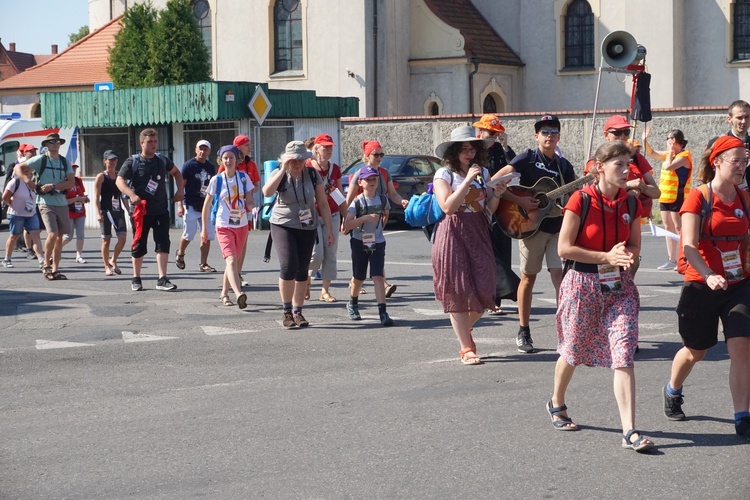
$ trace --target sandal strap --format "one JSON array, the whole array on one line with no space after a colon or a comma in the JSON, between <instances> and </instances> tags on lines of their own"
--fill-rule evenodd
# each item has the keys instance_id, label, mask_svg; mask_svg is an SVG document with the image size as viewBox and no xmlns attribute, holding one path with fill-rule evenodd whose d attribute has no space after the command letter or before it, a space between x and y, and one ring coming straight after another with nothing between
<instances>
[{"instance_id":1,"label":"sandal strap","mask_svg":"<svg viewBox=\"0 0 750 500\"><path fill-rule=\"evenodd\" d=\"M548 407L548 411L551 415L555 415L559 416L558 414L561 412L569 410L568 409L568 407L564 404L558 407L552 407L551 404L551 399ZM560 416L561 419L562 417Z\"/></svg>"}]
</instances>

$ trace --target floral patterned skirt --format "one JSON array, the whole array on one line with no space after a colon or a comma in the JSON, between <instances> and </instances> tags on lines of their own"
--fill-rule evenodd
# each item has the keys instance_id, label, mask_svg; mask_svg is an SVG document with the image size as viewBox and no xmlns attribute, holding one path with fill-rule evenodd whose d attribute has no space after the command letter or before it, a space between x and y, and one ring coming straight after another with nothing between
<instances>
[{"instance_id":1,"label":"floral patterned skirt","mask_svg":"<svg viewBox=\"0 0 750 500\"><path fill-rule=\"evenodd\" d=\"M581 365L617 368L634 367L634 355L638 340L638 318L640 303L637 289L628 271L621 272L621 290L609 293L601 293L598 273L584 273L571 269L564 278L560 290L558 311L556 316L558 337L558 352L563 359L572 366Z\"/></svg>"},{"instance_id":2,"label":"floral patterned skirt","mask_svg":"<svg viewBox=\"0 0 750 500\"><path fill-rule=\"evenodd\" d=\"M482 312L493 307L496 284L494 256L489 236L489 222L483 213L466 212L449 215L438 224L432 249L432 261L434 277L434 289L436 300L442 303L444 312Z\"/></svg>"}]
</instances>

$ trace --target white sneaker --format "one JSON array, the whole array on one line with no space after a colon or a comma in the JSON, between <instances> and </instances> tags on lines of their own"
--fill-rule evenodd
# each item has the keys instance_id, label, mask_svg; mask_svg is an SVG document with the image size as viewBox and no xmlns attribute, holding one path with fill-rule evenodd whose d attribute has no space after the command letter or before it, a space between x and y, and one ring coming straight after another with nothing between
<instances>
[{"instance_id":1,"label":"white sneaker","mask_svg":"<svg viewBox=\"0 0 750 500\"><path fill-rule=\"evenodd\" d=\"M668 260L667 262L662 265L657 267L658 270L672 270L676 268L676 262L671 260Z\"/></svg>"},{"instance_id":2,"label":"white sneaker","mask_svg":"<svg viewBox=\"0 0 750 500\"><path fill-rule=\"evenodd\" d=\"M8 268L13 268L14 266L10 258L6 258L4 259L3 260L3 267Z\"/></svg>"},{"instance_id":3,"label":"white sneaker","mask_svg":"<svg viewBox=\"0 0 750 500\"><path fill-rule=\"evenodd\" d=\"M76 257L76 262L80 264L85 264L88 262L80 255Z\"/></svg>"}]
</instances>

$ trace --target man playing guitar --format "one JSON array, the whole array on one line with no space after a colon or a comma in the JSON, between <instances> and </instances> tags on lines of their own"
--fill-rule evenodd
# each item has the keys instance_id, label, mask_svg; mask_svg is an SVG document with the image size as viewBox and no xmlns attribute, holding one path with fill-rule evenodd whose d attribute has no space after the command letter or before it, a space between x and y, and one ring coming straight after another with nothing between
<instances>
[{"instance_id":1,"label":"man playing guitar","mask_svg":"<svg viewBox=\"0 0 750 500\"><path fill-rule=\"evenodd\" d=\"M533 289L537 275L542 269L542 264L545 259L557 296L562 278L562 263L557 251L558 235L562 222L562 216L544 218L539 224L536 232L519 240L520 265L522 274L518 290L519 330L517 337L518 352L534 353L529 324ZM566 159L556 154L555 149L560 139L560 121L555 115L544 115L535 124L535 138L539 147L534 150L530 149L515 157L510 164L499 171L494 177L514 172L521 173L520 184L524 186L533 186L542 179L550 179L559 187L574 181L576 177L573 167ZM542 213L540 197L518 196L509 190L503 195L503 199L518 205L518 216L534 221L535 214ZM564 204L564 200L550 202Z\"/></svg>"}]
</instances>

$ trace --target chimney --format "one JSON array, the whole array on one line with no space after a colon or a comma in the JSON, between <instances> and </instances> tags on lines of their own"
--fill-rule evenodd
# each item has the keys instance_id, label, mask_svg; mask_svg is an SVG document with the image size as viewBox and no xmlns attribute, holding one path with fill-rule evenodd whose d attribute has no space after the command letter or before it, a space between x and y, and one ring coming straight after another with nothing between
<instances>
[{"instance_id":1,"label":"chimney","mask_svg":"<svg viewBox=\"0 0 750 500\"><path fill-rule=\"evenodd\" d=\"M9 43L9 52L15 52L16 50L16 44L14 42L10 42L12 43Z\"/></svg>"},{"instance_id":2,"label":"chimney","mask_svg":"<svg viewBox=\"0 0 750 500\"><path fill-rule=\"evenodd\" d=\"M52 44L51 47L51 51L52 55L54 55L58 54L58 45L56 44Z\"/></svg>"}]
</instances>

